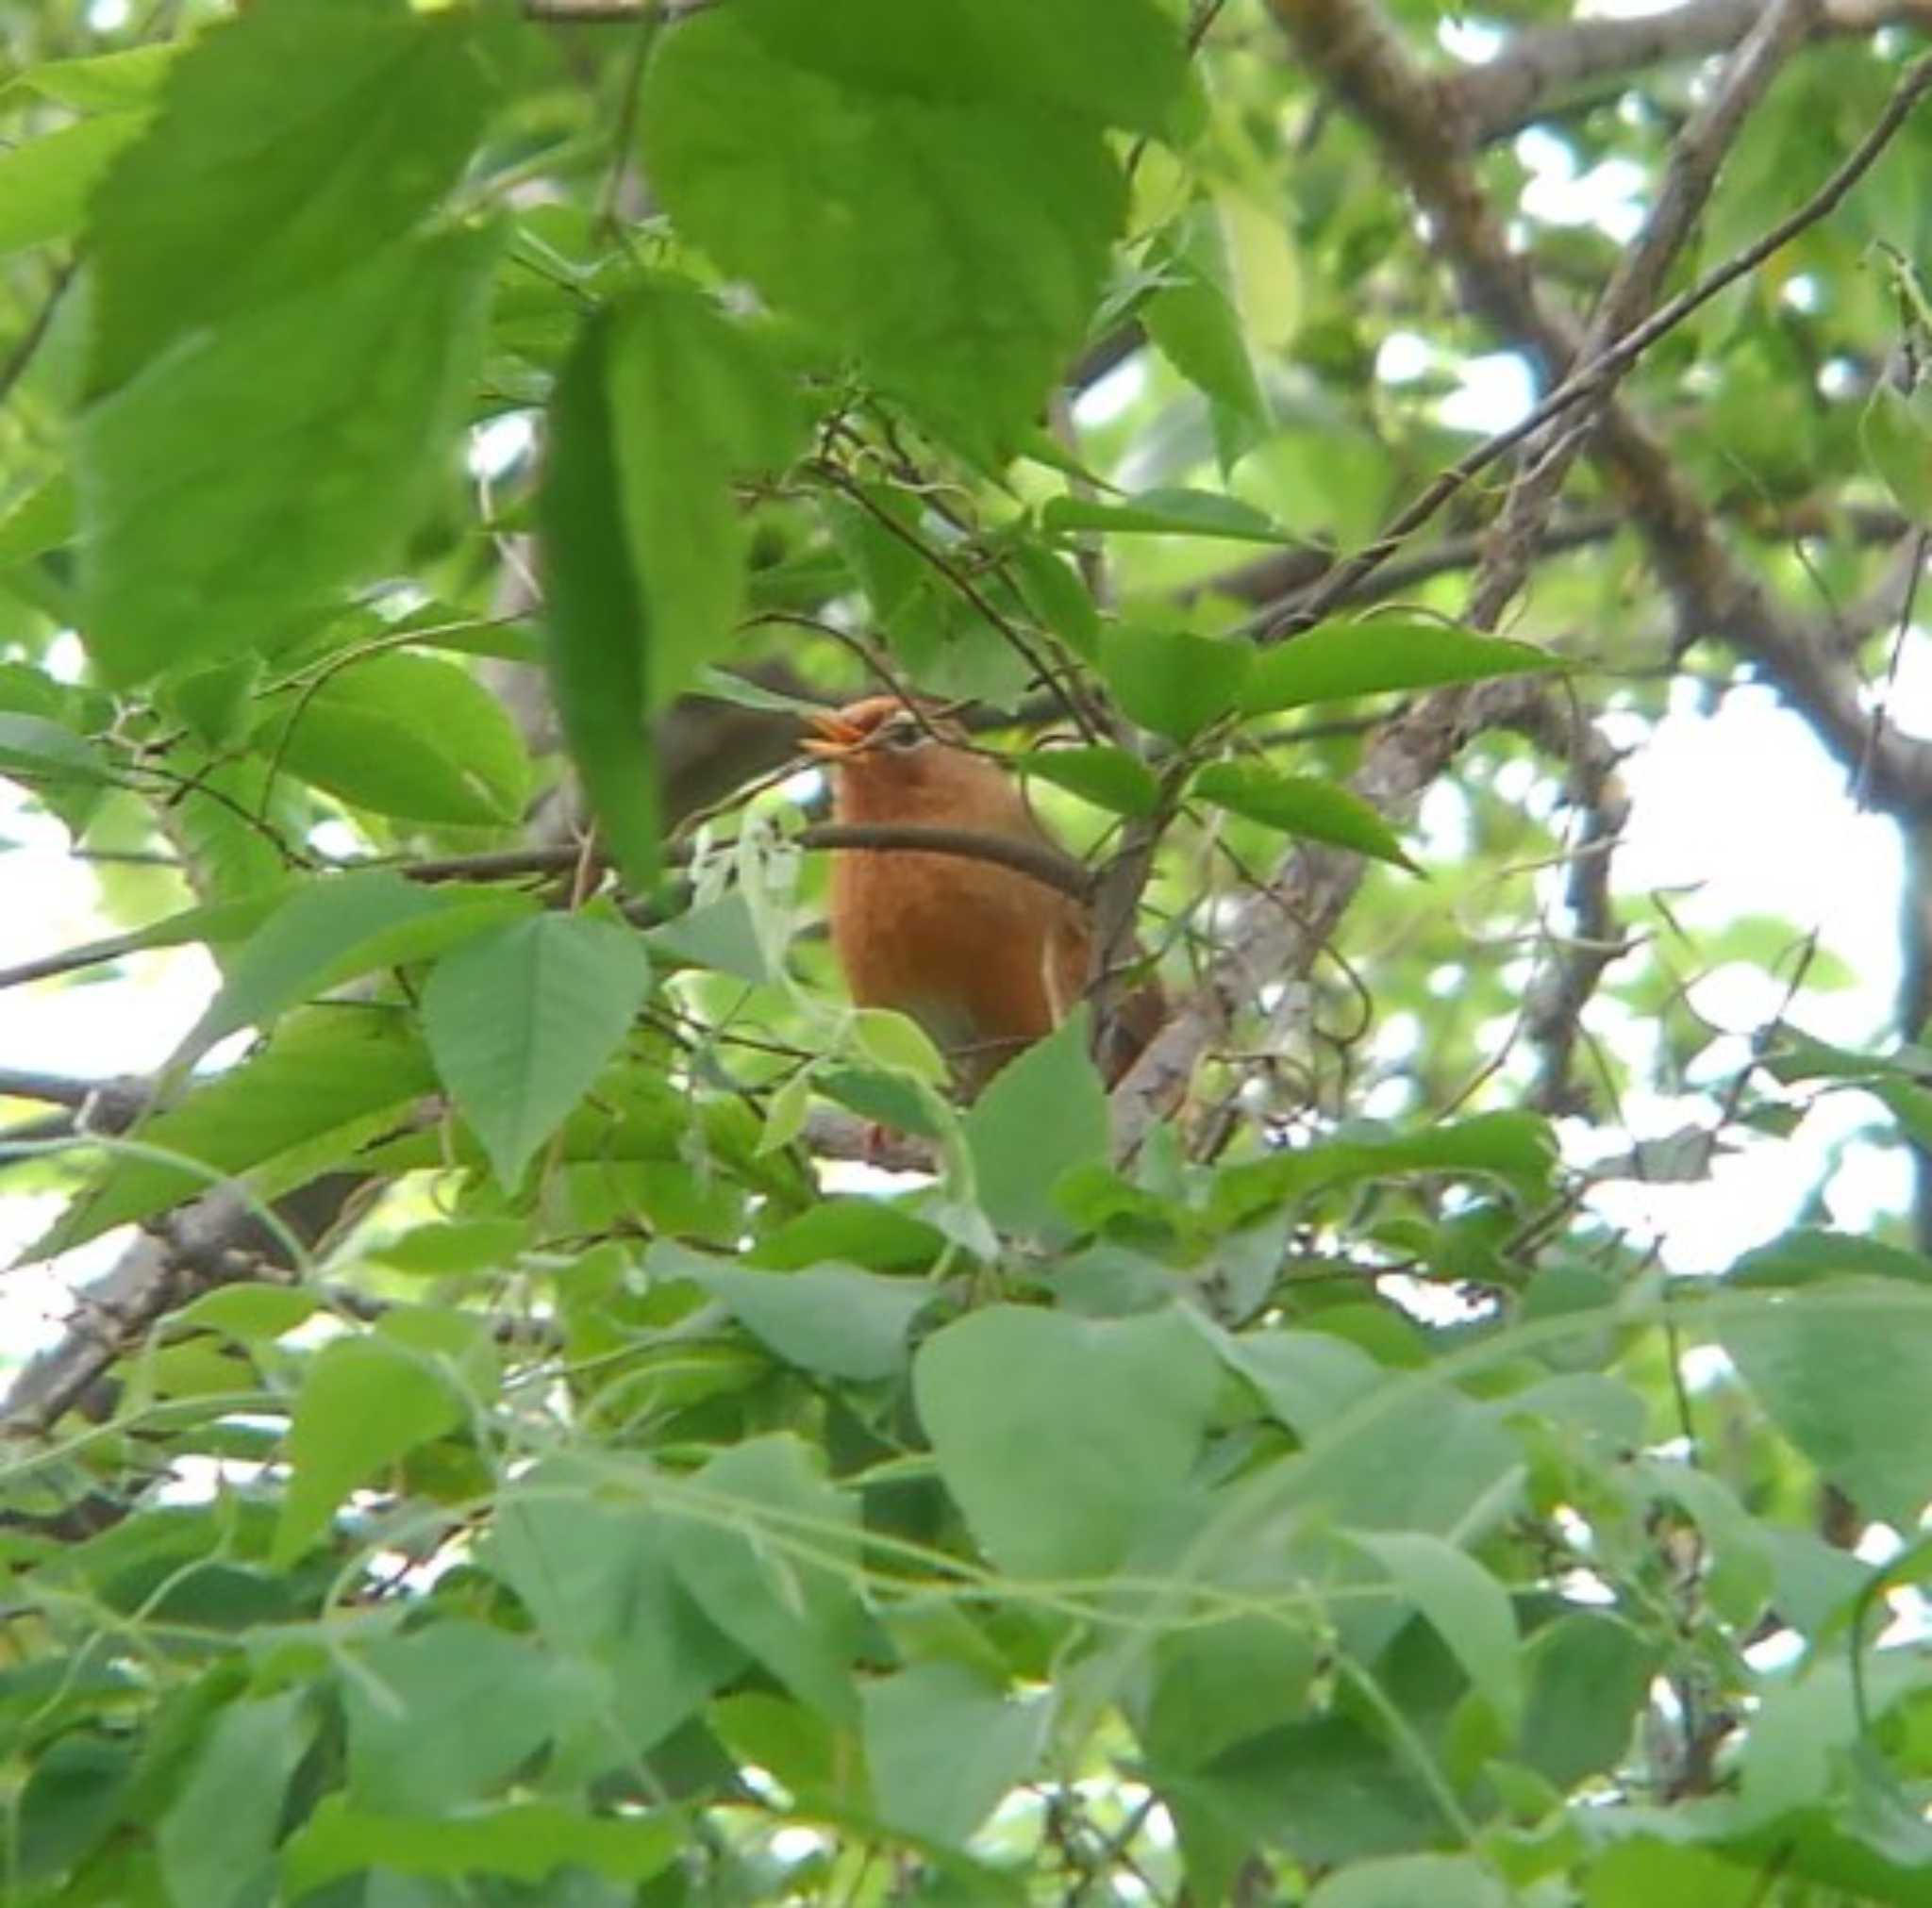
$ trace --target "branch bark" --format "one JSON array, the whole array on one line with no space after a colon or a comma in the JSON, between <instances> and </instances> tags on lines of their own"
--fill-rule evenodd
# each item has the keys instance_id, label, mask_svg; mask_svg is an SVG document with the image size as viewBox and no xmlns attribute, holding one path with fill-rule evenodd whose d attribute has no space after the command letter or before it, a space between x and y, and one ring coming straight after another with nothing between
<instances>
[{"instance_id":1,"label":"branch bark","mask_svg":"<svg viewBox=\"0 0 1932 1908\"><path fill-rule=\"evenodd\" d=\"M1544 299L1478 185L1469 159L1470 129L1445 122L1440 96L1371 0L1271 0L1272 9L1301 54L1371 131L1429 220L1431 241L1453 273L1465 306L1507 342L1525 352L1557 388L1523 426L1491 441L1511 449L1569 407L1588 400L1705 296L1717 278L1728 283L1842 197L1932 85L1932 58L1910 67L1875 126L1822 193L1690 293L1670 302L1591 363L1581 362L1585 332ZM1644 539L1678 614L1685 642L1710 636L1750 657L1850 773L1869 760L1873 799L1890 813L1912 815L1932 807L1932 748L1892 733L1872 743L1856 677L1836 657L1830 631L1813 626L1782 606L1726 548L1708 508L1677 472L1655 433L1619 401L1607 402L1591 449ZM1386 536L1363 558L1391 547Z\"/></svg>"}]
</instances>

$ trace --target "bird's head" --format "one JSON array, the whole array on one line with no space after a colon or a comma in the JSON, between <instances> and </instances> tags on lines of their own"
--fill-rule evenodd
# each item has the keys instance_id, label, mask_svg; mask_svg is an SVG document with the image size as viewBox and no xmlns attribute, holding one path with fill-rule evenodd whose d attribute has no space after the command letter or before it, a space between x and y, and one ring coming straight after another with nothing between
<instances>
[{"instance_id":1,"label":"bird's head","mask_svg":"<svg viewBox=\"0 0 1932 1908\"><path fill-rule=\"evenodd\" d=\"M967 750L965 730L938 712L943 705L886 695L871 697L812 717L803 749L831 771L839 812L847 819L902 820L911 816L966 815L988 799L990 789L1005 789L1005 778L996 767Z\"/></svg>"}]
</instances>

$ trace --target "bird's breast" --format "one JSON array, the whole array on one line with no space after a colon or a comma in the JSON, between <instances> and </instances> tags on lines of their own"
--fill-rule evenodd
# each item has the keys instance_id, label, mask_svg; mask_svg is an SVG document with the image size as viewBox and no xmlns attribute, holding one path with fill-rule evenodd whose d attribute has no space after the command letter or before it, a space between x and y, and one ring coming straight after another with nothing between
<instances>
[{"instance_id":1,"label":"bird's breast","mask_svg":"<svg viewBox=\"0 0 1932 1908\"><path fill-rule=\"evenodd\" d=\"M834 944L854 1000L859 1004L890 1007L913 1015L942 1048L1005 1044L1009 1053L1050 1031L1056 1020L1045 977L1049 937L1065 937L1069 905L1063 898L1011 871L953 856L845 851L836 855L833 871L831 921Z\"/></svg>"}]
</instances>

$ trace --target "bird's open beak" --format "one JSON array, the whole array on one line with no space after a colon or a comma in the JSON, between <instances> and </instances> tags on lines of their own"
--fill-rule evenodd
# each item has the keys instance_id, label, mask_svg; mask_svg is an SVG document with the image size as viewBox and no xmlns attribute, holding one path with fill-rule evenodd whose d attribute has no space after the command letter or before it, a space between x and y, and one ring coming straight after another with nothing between
<instances>
[{"instance_id":1,"label":"bird's open beak","mask_svg":"<svg viewBox=\"0 0 1932 1908\"><path fill-rule=\"evenodd\" d=\"M802 741L802 748L806 754L822 758L839 758L853 753L867 741L869 734L836 712L824 711L808 718L812 733Z\"/></svg>"}]
</instances>

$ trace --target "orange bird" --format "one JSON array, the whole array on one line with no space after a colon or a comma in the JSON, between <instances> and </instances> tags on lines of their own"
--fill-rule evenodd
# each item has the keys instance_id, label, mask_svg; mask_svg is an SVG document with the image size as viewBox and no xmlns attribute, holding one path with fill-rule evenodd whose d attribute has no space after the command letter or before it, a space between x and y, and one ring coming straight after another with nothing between
<instances>
[{"instance_id":1,"label":"orange bird","mask_svg":"<svg viewBox=\"0 0 1932 1908\"><path fill-rule=\"evenodd\" d=\"M1089 981L1092 921L1082 903L1014 869L965 856L897 850L841 850L833 854L829 921L833 946L855 1003L906 1012L951 1056L966 1092L974 1094L1012 1055L1054 1028L1080 1000ZM1013 777L965 746L964 731L891 696L875 696L812 719L813 735L803 746L830 768L837 822L941 826L1056 847L1030 812ZM1124 1073L1158 1025L1164 1006L1158 983L1149 983L1125 1003L1102 1069L1112 1080Z\"/></svg>"}]
</instances>

